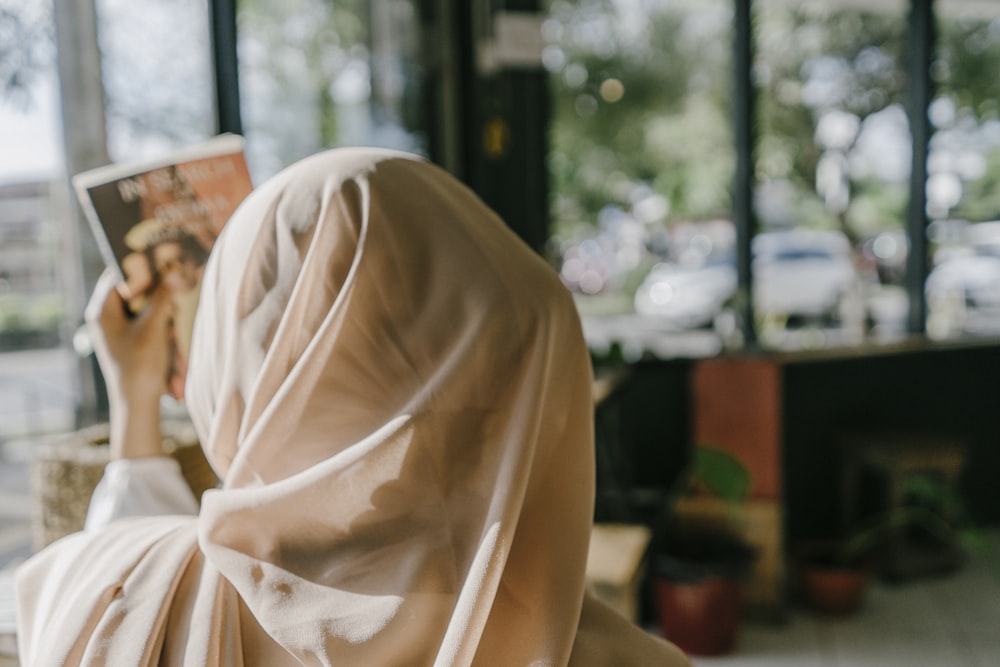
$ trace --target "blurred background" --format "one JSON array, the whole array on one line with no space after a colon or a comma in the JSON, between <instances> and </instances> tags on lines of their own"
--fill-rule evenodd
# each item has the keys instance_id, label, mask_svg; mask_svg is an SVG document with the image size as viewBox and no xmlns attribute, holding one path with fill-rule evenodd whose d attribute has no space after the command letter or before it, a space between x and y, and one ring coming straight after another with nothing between
<instances>
[{"instance_id":1,"label":"blurred background","mask_svg":"<svg viewBox=\"0 0 1000 667\"><path fill-rule=\"evenodd\" d=\"M408 0L267 2L184 0L47 2L0 0L0 441L62 430L100 418L104 407L85 338L78 335L84 301L103 265L67 185L71 174L100 164L152 158L226 130L245 134L251 171L258 183L296 159L326 147L367 143L425 154L464 178L549 260L576 297L595 360L696 358L749 344L778 349L807 349L900 339L916 332L937 339L992 336L1000 331L1000 154L1000 11L992 1L952 0L914 4L932 20L932 44L911 38L915 9L902 0L816 2L705 0L605 0L457 3ZM922 50L930 49L926 73L913 66ZM750 24L738 25L736 10L746 5ZM920 257L908 257L917 232Z\"/></svg>"},{"instance_id":2,"label":"blurred background","mask_svg":"<svg viewBox=\"0 0 1000 667\"><path fill-rule=\"evenodd\" d=\"M563 0L538 3L472 3L472 7L406 0L207 3L203 0L151 0L141 6L119 0L60 3L0 0L0 263L1 439L70 425L101 409L73 343L84 298L102 266L66 185L72 173L103 163L151 158L227 129L245 134L252 172L258 183L290 162L325 147L360 143L394 147L429 155L478 188L550 262L576 297L595 356L620 355L629 360L712 354L740 343L749 324L756 344L786 349L891 340L911 333L909 300L917 293L927 301L921 324L934 339L995 335L1000 329L1000 92L1000 19L994 2L939 0L933 8L935 39L927 89L926 179L913 180L912 77L908 2L797 2L758 0L752 4L753 61L746 63L754 102L740 117L736 97L734 1ZM752 190L752 282L741 290L734 179L742 148L734 135L748 114L754 131L748 183ZM924 201L926 270L910 259L909 211L915 190ZM489 163L517 152L519 182ZM219 127L227 113L239 127ZM466 27L467 37L441 39Z\"/></svg>"},{"instance_id":3,"label":"blurred background","mask_svg":"<svg viewBox=\"0 0 1000 667\"><path fill-rule=\"evenodd\" d=\"M0 568L29 554L27 461L38 437L73 430L106 418L106 400L82 324L83 305L103 265L68 183L73 174L102 164L154 158L225 131L244 134L251 173L258 184L289 163L329 146L378 145L425 154L467 183L554 267L577 302L596 368L639 368L611 437L627 462L627 483L665 487L680 460L669 443L689 446L698 428L688 384L693 363L743 353L849 356L914 344L994 350L1000 326L1000 4L992 0L285 0L75 0L0 0L0 453ZM820 454L786 454L781 464L800 473L776 493L779 500L833 490L830 438L799 427L819 414L825 419L850 414L888 413L901 423L915 415L971 432L975 452L991 451L969 479L995 519L1000 513L989 477L996 468L993 357L933 361L931 366L843 366L844 376L822 377L831 390L784 423L782 447L806 439ZM789 540L833 522L834 506L816 499L782 519ZM811 368L785 376L803 395L819 386ZM883 392L868 380L895 376L910 384ZM868 405L857 397L862 385L872 391ZM885 411L885 393L900 399Z\"/></svg>"}]
</instances>

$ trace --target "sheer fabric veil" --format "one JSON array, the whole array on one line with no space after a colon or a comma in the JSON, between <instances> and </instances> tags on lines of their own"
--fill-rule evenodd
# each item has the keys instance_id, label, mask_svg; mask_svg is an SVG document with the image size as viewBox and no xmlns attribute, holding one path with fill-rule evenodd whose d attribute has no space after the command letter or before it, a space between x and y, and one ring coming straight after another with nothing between
<instances>
[{"instance_id":1,"label":"sheer fabric veil","mask_svg":"<svg viewBox=\"0 0 1000 667\"><path fill-rule=\"evenodd\" d=\"M228 222L206 267L189 365L186 399L207 455L224 486L204 494L200 516L126 519L63 539L29 560L18 575L21 656L26 665L686 665L678 650L632 626L584 594L584 571L592 516L594 479L590 364L575 307L553 271L464 186L432 164L411 155L376 149L335 149L298 162L256 189Z\"/></svg>"}]
</instances>

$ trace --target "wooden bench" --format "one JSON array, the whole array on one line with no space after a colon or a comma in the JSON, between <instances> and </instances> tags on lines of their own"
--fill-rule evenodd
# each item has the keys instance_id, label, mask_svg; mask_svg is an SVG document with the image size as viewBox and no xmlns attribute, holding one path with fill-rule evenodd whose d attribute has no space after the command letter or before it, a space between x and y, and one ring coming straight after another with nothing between
<instances>
[{"instance_id":1,"label":"wooden bench","mask_svg":"<svg viewBox=\"0 0 1000 667\"><path fill-rule=\"evenodd\" d=\"M620 524L600 523L593 526L588 556L586 580L588 588L594 596L601 600L635 623L639 623L639 591L644 572L645 556L652 532L645 526Z\"/></svg>"}]
</instances>

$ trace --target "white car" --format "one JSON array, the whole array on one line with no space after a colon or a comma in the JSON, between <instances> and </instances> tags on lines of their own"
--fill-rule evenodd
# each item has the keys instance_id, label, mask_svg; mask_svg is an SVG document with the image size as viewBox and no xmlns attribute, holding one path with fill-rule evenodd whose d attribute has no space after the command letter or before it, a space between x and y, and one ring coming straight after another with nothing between
<instances>
[{"instance_id":1,"label":"white car","mask_svg":"<svg viewBox=\"0 0 1000 667\"><path fill-rule=\"evenodd\" d=\"M954 255L941 261L929 272L925 285L925 291L929 313L928 327L932 333L945 336L960 333L995 333L1000 331L1000 257L985 253L971 253L965 256Z\"/></svg>"},{"instance_id":2,"label":"white car","mask_svg":"<svg viewBox=\"0 0 1000 667\"><path fill-rule=\"evenodd\" d=\"M712 324L716 316L735 292L737 287L737 275L731 255L724 255L694 267L686 267L670 263L660 263L655 265L636 292L634 298L634 307L638 314L659 319L672 328L691 329L702 327Z\"/></svg>"},{"instance_id":3,"label":"white car","mask_svg":"<svg viewBox=\"0 0 1000 667\"><path fill-rule=\"evenodd\" d=\"M861 299L849 243L844 235L838 232L794 229L759 233L753 240L753 291L757 315L793 324L799 321L833 323L842 321L845 304L855 297ZM738 288L733 249L728 248L715 254L698 267L685 267L669 263L656 264L635 293L634 305L637 314L658 318L671 327L686 329L710 325L733 296Z\"/></svg>"},{"instance_id":4,"label":"white car","mask_svg":"<svg viewBox=\"0 0 1000 667\"><path fill-rule=\"evenodd\" d=\"M758 316L769 318L784 318L790 324L797 320L818 323L840 323L852 300L860 298L858 281L849 242L841 232L793 229L761 233L753 239L753 290L755 306Z\"/></svg>"}]
</instances>

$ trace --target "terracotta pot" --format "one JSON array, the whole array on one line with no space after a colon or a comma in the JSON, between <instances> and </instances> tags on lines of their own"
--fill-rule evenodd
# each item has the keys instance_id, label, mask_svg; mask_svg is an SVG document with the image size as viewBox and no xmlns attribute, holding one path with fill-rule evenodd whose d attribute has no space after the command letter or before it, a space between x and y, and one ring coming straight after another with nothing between
<instances>
[{"instance_id":1,"label":"terracotta pot","mask_svg":"<svg viewBox=\"0 0 1000 667\"><path fill-rule=\"evenodd\" d=\"M857 611L864 602L871 577L872 567L868 561L847 564L837 562L835 556L837 547L836 543L822 542L807 545L799 550L797 557L797 565L800 589L807 604L816 611L832 615L845 615Z\"/></svg>"},{"instance_id":2,"label":"terracotta pot","mask_svg":"<svg viewBox=\"0 0 1000 667\"><path fill-rule=\"evenodd\" d=\"M694 582L677 582L661 577L656 578L656 589L659 609L661 633L687 653L694 655L718 655L729 653L735 646L738 638L743 608L743 585L741 581L721 576L713 576Z\"/></svg>"},{"instance_id":3,"label":"terracotta pot","mask_svg":"<svg viewBox=\"0 0 1000 667\"><path fill-rule=\"evenodd\" d=\"M655 557L655 590L658 603L661 633L687 653L695 655L718 655L730 652L737 642L743 611L743 582L755 558L755 551L742 540L725 533L701 530L672 534L661 543L661 550Z\"/></svg>"}]
</instances>

